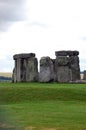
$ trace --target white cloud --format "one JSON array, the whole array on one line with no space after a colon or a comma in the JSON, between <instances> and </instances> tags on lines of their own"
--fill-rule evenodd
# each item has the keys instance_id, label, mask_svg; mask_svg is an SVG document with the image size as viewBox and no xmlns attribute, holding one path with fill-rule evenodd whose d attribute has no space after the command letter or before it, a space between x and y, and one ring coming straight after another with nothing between
<instances>
[{"instance_id":1,"label":"white cloud","mask_svg":"<svg viewBox=\"0 0 86 130\"><path fill-rule=\"evenodd\" d=\"M1 57L3 57L7 55L10 55L11 57L16 53L27 53L32 52L36 53L37 57L39 58L43 56L47 56L47 55L53 58L55 58L55 51L62 50L76 50L80 51L80 60L82 61L83 57L85 58L86 53L86 49L85 45L86 41L85 39L86 35L86 19L85 15L86 9L85 4L85 0L70 0L72 1L66 0L40 0L27 0L26 8L27 20L22 22L23 21L16 22L10 27L8 31L1 34L0 39L0 43L2 43L0 46L0 53ZM85 62L80 62L81 69L84 70L86 67ZM12 60L12 64L13 66L13 62ZM10 64L9 67L10 69Z\"/></svg>"}]
</instances>

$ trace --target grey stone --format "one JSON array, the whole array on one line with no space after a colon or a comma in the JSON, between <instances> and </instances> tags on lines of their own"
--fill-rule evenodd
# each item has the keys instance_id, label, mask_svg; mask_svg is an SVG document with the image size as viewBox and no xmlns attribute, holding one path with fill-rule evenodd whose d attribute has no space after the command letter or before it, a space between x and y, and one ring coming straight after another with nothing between
<instances>
[{"instance_id":1,"label":"grey stone","mask_svg":"<svg viewBox=\"0 0 86 130\"><path fill-rule=\"evenodd\" d=\"M63 83L67 83L71 81L72 80L72 76L71 69L70 70L68 66L58 66L57 71L57 82Z\"/></svg>"},{"instance_id":2,"label":"grey stone","mask_svg":"<svg viewBox=\"0 0 86 130\"><path fill-rule=\"evenodd\" d=\"M79 55L79 51L67 51L67 55L70 56L78 56Z\"/></svg>"},{"instance_id":3,"label":"grey stone","mask_svg":"<svg viewBox=\"0 0 86 130\"><path fill-rule=\"evenodd\" d=\"M83 75L83 79L86 80L86 70L84 70Z\"/></svg>"},{"instance_id":4,"label":"grey stone","mask_svg":"<svg viewBox=\"0 0 86 130\"><path fill-rule=\"evenodd\" d=\"M13 79L14 77L13 81L16 82L26 82L37 81L38 79L38 63L37 58L33 57L36 55L33 53L29 53L31 54L27 54L23 55L25 54L14 55L15 64L15 68L13 74Z\"/></svg>"},{"instance_id":5,"label":"grey stone","mask_svg":"<svg viewBox=\"0 0 86 130\"><path fill-rule=\"evenodd\" d=\"M68 56L67 51L61 50L63 51L56 51L55 53L56 57L61 56L67 56L67 54Z\"/></svg>"},{"instance_id":6,"label":"grey stone","mask_svg":"<svg viewBox=\"0 0 86 130\"><path fill-rule=\"evenodd\" d=\"M17 82L16 75L16 69L14 67L12 77L12 82Z\"/></svg>"},{"instance_id":7,"label":"grey stone","mask_svg":"<svg viewBox=\"0 0 86 130\"><path fill-rule=\"evenodd\" d=\"M78 58L79 52L77 51L73 51L67 50L69 51L62 50L64 51L55 51L56 59L52 59L49 57L42 57L40 60L40 71L38 75L38 61L36 57L35 59L35 53L23 53L14 55L13 58L15 60L15 64L13 72L13 82L32 82L36 81L43 82L49 82L53 81L62 82L70 82L78 80L80 80L80 71L79 60L79 56Z\"/></svg>"},{"instance_id":8,"label":"grey stone","mask_svg":"<svg viewBox=\"0 0 86 130\"><path fill-rule=\"evenodd\" d=\"M55 80L55 76L54 69L53 61L54 60L50 59L50 57L42 57L40 60L40 67L39 78L39 82L50 82Z\"/></svg>"},{"instance_id":9,"label":"grey stone","mask_svg":"<svg viewBox=\"0 0 86 130\"><path fill-rule=\"evenodd\" d=\"M80 80L80 73L79 60L79 56L78 58L79 52L77 51L61 51L57 52L56 56L57 56L55 61L55 65L56 79L58 82L66 82ZM65 56L60 56L63 55Z\"/></svg>"},{"instance_id":10,"label":"grey stone","mask_svg":"<svg viewBox=\"0 0 86 130\"><path fill-rule=\"evenodd\" d=\"M22 72L21 67L21 59L17 59L15 62L15 68L16 72L15 70L16 78L16 82L21 82L21 72L22 74L21 70Z\"/></svg>"},{"instance_id":11,"label":"grey stone","mask_svg":"<svg viewBox=\"0 0 86 130\"><path fill-rule=\"evenodd\" d=\"M35 57L35 53L20 53L22 54L17 54L13 56L14 61L15 60L21 58L19 59L25 58L23 59Z\"/></svg>"},{"instance_id":12,"label":"grey stone","mask_svg":"<svg viewBox=\"0 0 86 130\"><path fill-rule=\"evenodd\" d=\"M79 55L79 51L74 51L68 50L70 51L61 50L63 51L56 51L55 53L56 57L61 56L78 56Z\"/></svg>"},{"instance_id":13,"label":"grey stone","mask_svg":"<svg viewBox=\"0 0 86 130\"><path fill-rule=\"evenodd\" d=\"M58 56L56 59L57 65L60 66L67 66L69 63L70 62L69 57L63 56Z\"/></svg>"},{"instance_id":14,"label":"grey stone","mask_svg":"<svg viewBox=\"0 0 86 130\"><path fill-rule=\"evenodd\" d=\"M79 57L77 56L71 56L70 59L70 66L72 73L72 81L80 80L80 70L79 61Z\"/></svg>"},{"instance_id":15,"label":"grey stone","mask_svg":"<svg viewBox=\"0 0 86 130\"><path fill-rule=\"evenodd\" d=\"M56 58L55 63L55 67L56 77L56 81L59 82L65 82L63 83L68 82L72 80L72 75L71 70L69 66L69 57L63 56L58 56L60 57Z\"/></svg>"},{"instance_id":16,"label":"grey stone","mask_svg":"<svg viewBox=\"0 0 86 130\"><path fill-rule=\"evenodd\" d=\"M33 58L35 57L31 58L27 61L26 74L26 80L27 82L38 81L38 63L37 58Z\"/></svg>"}]
</instances>

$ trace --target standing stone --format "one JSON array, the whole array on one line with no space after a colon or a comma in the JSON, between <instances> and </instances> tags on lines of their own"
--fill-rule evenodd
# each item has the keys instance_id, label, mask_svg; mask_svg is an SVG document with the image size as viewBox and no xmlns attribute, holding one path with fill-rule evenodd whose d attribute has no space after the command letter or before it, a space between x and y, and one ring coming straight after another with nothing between
<instances>
[{"instance_id":1,"label":"standing stone","mask_svg":"<svg viewBox=\"0 0 86 130\"><path fill-rule=\"evenodd\" d=\"M40 60L40 71L38 75L38 63L37 58L36 58L34 53L29 53L17 54L13 56L13 57L15 61L15 66L13 72L13 82L30 82L34 81L45 82L57 81L58 82L64 83L72 81L80 80L80 73L79 60L79 56L78 58L79 52L77 51L72 51L68 50L68 51L63 50L61 51L55 51L56 59L52 59L49 57L42 57ZM84 79L86 79L85 77L84 75ZM84 74L85 76L85 71Z\"/></svg>"},{"instance_id":2,"label":"standing stone","mask_svg":"<svg viewBox=\"0 0 86 130\"><path fill-rule=\"evenodd\" d=\"M26 81L30 82L33 81L38 81L38 66L37 68L38 64L37 58L33 57L34 58L29 58L28 62L27 60L26 74Z\"/></svg>"},{"instance_id":3,"label":"standing stone","mask_svg":"<svg viewBox=\"0 0 86 130\"><path fill-rule=\"evenodd\" d=\"M69 58L70 57L62 56L58 56L56 59L57 65L60 66L69 66L69 61L70 63Z\"/></svg>"},{"instance_id":4,"label":"standing stone","mask_svg":"<svg viewBox=\"0 0 86 130\"><path fill-rule=\"evenodd\" d=\"M56 80L59 82L68 82L73 81L80 80L80 73L79 60L79 56L78 58L79 52L77 51L57 51L56 53L55 51L56 59L55 63L56 73Z\"/></svg>"},{"instance_id":5,"label":"standing stone","mask_svg":"<svg viewBox=\"0 0 86 130\"><path fill-rule=\"evenodd\" d=\"M23 53L25 54L17 54L13 56L13 57L15 61L15 66L13 74L13 81L16 82L26 82L37 81L38 79L38 62L36 57L35 59L35 54L33 53L28 53L30 54Z\"/></svg>"},{"instance_id":6,"label":"standing stone","mask_svg":"<svg viewBox=\"0 0 86 130\"><path fill-rule=\"evenodd\" d=\"M17 82L16 75L16 69L14 67L12 75L12 82Z\"/></svg>"},{"instance_id":7,"label":"standing stone","mask_svg":"<svg viewBox=\"0 0 86 130\"><path fill-rule=\"evenodd\" d=\"M55 80L55 76L54 69L53 61L54 60L50 59L50 57L42 57L40 60L40 67L39 78L39 82L50 82Z\"/></svg>"},{"instance_id":8,"label":"standing stone","mask_svg":"<svg viewBox=\"0 0 86 130\"><path fill-rule=\"evenodd\" d=\"M83 75L83 80L86 80L86 70L84 70Z\"/></svg>"},{"instance_id":9,"label":"standing stone","mask_svg":"<svg viewBox=\"0 0 86 130\"><path fill-rule=\"evenodd\" d=\"M70 70L68 66L59 66L57 70L57 81L62 83L66 83L70 82L72 78L71 69Z\"/></svg>"},{"instance_id":10,"label":"standing stone","mask_svg":"<svg viewBox=\"0 0 86 130\"><path fill-rule=\"evenodd\" d=\"M63 83L71 81L72 76L70 67L69 66L69 57L63 56L58 56L55 61L55 66L56 70L55 68L56 72L56 81L58 82L62 82Z\"/></svg>"},{"instance_id":11,"label":"standing stone","mask_svg":"<svg viewBox=\"0 0 86 130\"><path fill-rule=\"evenodd\" d=\"M80 80L80 72L79 61L79 57L77 56L71 56L70 59L70 66L72 73L72 81Z\"/></svg>"}]
</instances>

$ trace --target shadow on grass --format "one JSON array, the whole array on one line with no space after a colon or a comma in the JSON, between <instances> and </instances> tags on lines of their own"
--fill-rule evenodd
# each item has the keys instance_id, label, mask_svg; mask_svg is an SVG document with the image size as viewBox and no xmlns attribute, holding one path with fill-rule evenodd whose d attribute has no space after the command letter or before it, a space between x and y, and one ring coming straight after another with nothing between
<instances>
[{"instance_id":1,"label":"shadow on grass","mask_svg":"<svg viewBox=\"0 0 86 130\"><path fill-rule=\"evenodd\" d=\"M9 117L10 117L10 116L6 110L5 111L4 107L0 106L0 130L23 130L21 128L17 128L17 126L16 126L14 121L14 123L10 123L12 122Z\"/></svg>"}]
</instances>

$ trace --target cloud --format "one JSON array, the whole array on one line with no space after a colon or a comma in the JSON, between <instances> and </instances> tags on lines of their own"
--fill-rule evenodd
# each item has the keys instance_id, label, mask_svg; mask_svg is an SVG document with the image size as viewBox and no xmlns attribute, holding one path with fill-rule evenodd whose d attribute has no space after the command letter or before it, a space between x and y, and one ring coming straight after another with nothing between
<instances>
[{"instance_id":1,"label":"cloud","mask_svg":"<svg viewBox=\"0 0 86 130\"><path fill-rule=\"evenodd\" d=\"M32 26L36 26L46 28L48 27L48 25L40 22L41 23L37 22L30 22L26 23L26 25L32 27Z\"/></svg>"},{"instance_id":2,"label":"cloud","mask_svg":"<svg viewBox=\"0 0 86 130\"><path fill-rule=\"evenodd\" d=\"M0 59L1 64L0 65L0 71L3 72L12 72L13 68L14 65L12 60L6 59Z\"/></svg>"},{"instance_id":3,"label":"cloud","mask_svg":"<svg viewBox=\"0 0 86 130\"><path fill-rule=\"evenodd\" d=\"M25 11L24 6L25 0L0 0L0 31L5 31L3 30L7 29L7 27L11 24L16 21L19 21L24 20L25 16Z\"/></svg>"},{"instance_id":4,"label":"cloud","mask_svg":"<svg viewBox=\"0 0 86 130\"><path fill-rule=\"evenodd\" d=\"M86 37L81 37L81 40L86 41Z\"/></svg>"}]
</instances>

